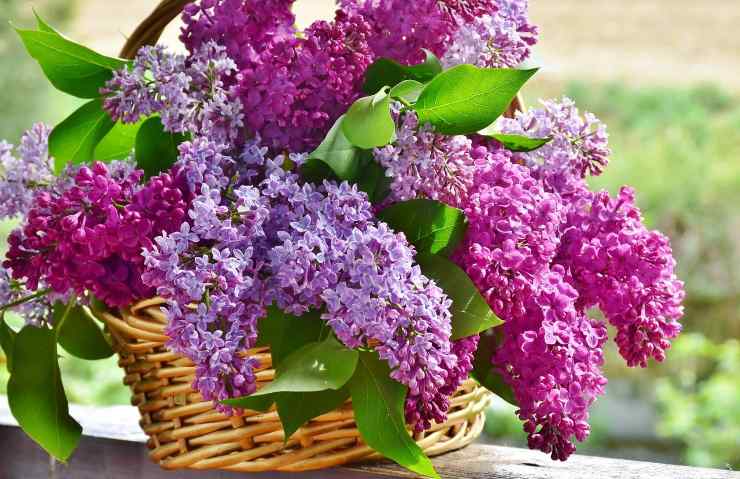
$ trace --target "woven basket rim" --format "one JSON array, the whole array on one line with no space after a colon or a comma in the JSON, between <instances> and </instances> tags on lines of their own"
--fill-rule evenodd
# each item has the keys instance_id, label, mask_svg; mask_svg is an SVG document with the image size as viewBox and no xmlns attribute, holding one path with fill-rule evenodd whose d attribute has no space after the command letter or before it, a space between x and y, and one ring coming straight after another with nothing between
<instances>
[{"instance_id":1,"label":"woven basket rim","mask_svg":"<svg viewBox=\"0 0 740 479\"><path fill-rule=\"evenodd\" d=\"M192 362L168 349L166 344L169 339L165 333L167 318L161 307L167 302L161 298L149 298L117 311L98 313L114 340L114 349L119 353L119 364L125 371L124 382L132 389L132 403L139 408L142 418L140 426L149 437L150 458L166 469L218 469L247 472L276 471L301 471L327 468L361 460L382 458L363 442L355 424L350 399L338 409L311 420L286 441L278 415L274 408L265 413L246 410L232 416L227 416L216 411L211 401L205 401L191 386L196 368ZM469 378L451 399L448 420L441 424L433 424L429 430L413 435L420 447L431 456L461 448L472 442L482 432L486 409L493 395ZM246 351L261 364L255 371L259 388L275 377L268 346Z\"/></svg>"}]
</instances>

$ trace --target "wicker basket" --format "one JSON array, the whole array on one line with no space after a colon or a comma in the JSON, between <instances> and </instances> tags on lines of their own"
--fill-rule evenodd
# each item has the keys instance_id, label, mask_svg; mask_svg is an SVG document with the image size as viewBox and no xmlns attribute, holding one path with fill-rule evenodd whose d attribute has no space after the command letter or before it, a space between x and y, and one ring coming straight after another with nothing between
<instances>
[{"instance_id":1,"label":"wicker basket","mask_svg":"<svg viewBox=\"0 0 740 479\"><path fill-rule=\"evenodd\" d=\"M165 303L162 299L156 298L138 303L131 308L121 310L118 315L103 312L101 316L114 340L114 347L119 355L119 364L125 371L124 383L132 389L132 402L142 413L141 427L149 437L150 458L166 469L220 469L249 472L272 471L300 471L325 468L378 456L360 439L349 400L341 408L316 418L301 428L286 442L278 415L274 410L264 413L245 411L243 415L228 417L216 411L211 401L205 401L191 387L196 369L191 361L169 350L164 343L169 339L164 333L166 318L160 307ZM459 388L452 401L447 421L415 436L416 441L428 455L436 455L466 446L480 434L484 421L484 411L490 400L491 393L469 380ZM261 363L256 373L258 389L274 378L269 348L247 351Z\"/></svg>"},{"instance_id":2,"label":"wicker basket","mask_svg":"<svg viewBox=\"0 0 740 479\"><path fill-rule=\"evenodd\" d=\"M119 364L125 371L124 383L132 389L132 402L141 412L141 427L149 437L150 458L165 469L218 469L247 472L316 470L367 459L376 459L381 457L363 443L355 423L350 400L338 409L311 420L286 441L276 410L265 413L246 411L241 415L229 417L217 412L210 401L206 401L191 387L196 369L191 361L169 350L166 345L169 338L164 334L166 319L160 308L165 303L160 297L140 302L116 314L103 313L101 319L106 323L114 341L114 348L119 356ZM493 396L470 378L458 390L452 399L447 421L413 437L428 456L434 456L469 445L481 432L484 422L484 411ZM119 56L132 59L141 46L156 43L164 29L190 0L162 0L152 13L143 21L127 41ZM259 388L274 378L269 347L245 352L259 360L260 364L256 374ZM522 100L518 96L504 115L509 116L522 109Z\"/></svg>"}]
</instances>

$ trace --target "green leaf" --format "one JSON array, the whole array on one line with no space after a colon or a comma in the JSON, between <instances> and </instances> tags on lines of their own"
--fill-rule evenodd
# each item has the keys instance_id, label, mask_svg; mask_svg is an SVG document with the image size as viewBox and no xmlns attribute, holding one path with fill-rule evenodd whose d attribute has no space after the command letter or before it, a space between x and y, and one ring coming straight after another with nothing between
<instances>
[{"instance_id":1,"label":"green leaf","mask_svg":"<svg viewBox=\"0 0 740 479\"><path fill-rule=\"evenodd\" d=\"M389 194L392 178L387 176L385 168L376 161L371 153L368 152L362 155L360 171L356 180L359 189L367 193L369 201L375 205L382 203Z\"/></svg>"},{"instance_id":2,"label":"green leaf","mask_svg":"<svg viewBox=\"0 0 740 479\"><path fill-rule=\"evenodd\" d=\"M387 58L381 58L377 60L367 69L365 77L365 82L363 86L363 91L370 95L374 94L382 89L386 86L393 87L405 80L415 80L423 83L430 80L442 72L442 67L440 61L432 52L425 50L426 58L424 62L418 65L408 66L402 65L395 61Z\"/></svg>"},{"instance_id":3,"label":"green leaf","mask_svg":"<svg viewBox=\"0 0 740 479\"><path fill-rule=\"evenodd\" d=\"M12 329L10 327L5 320L4 312L0 312L0 347L2 349L6 359L6 365L8 372L12 373L13 365L13 352L14 344L17 333Z\"/></svg>"},{"instance_id":4,"label":"green leaf","mask_svg":"<svg viewBox=\"0 0 740 479\"><path fill-rule=\"evenodd\" d=\"M357 364L358 352L347 348L336 340L332 335L320 342L311 343L297 350L284 359L276 368L276 376L273 381L252 395L253 397L282 392L312 392L330 389L337 390L344 386L354 373Z\"/></svg>"},{"instance_id":5,"label":"green leaf","mask_svg":"<svg viewBox=\"0 0 740 479\"><path fill-rule=\"evenodd\" d=\"M536 69L528 70L480 68L472 65L459 65L438 75L425 87L414 106L419 116L420 123L430 122L438 132L449 135L474 133L493 123L505 111L524 83L535 74Z\"/></svg>"},{"instance_id":6,"label":"green leaf","mask_svg":"<svg viewBox=\"0 0 740 479\"><path fill-rule=\"evenodd\" d=\"M484 387L493 393L497 395L512 405L518 406L518 403L511 387L506 383L501 375L496 372L491 362L491 358L495 352L498 338L501 333L497 330L490 330L481 334L479 345L474 357L472 376Z\"/></svg>"},{"instance_id":7,"label":"green leaf","mask_svg":"<svg viewBox=\"0 0 740 479\"><path fill-rule=\"evenodd\" d=\"M258 396L250 395L237 398L227 399L220 402L223 404L239 408L261 412L267 412L275 401L278 394L268 394L270 395Z\"/></svg>"},{"instance_id":8,"label":"green leaf","mask_svg":"<svg viewBox=\"0 0 740 479\"><path fill-rule=\"evenodd\" d=\"M49 152L55 159L55 172L59 173L70 163L75 164L90 163L94 158L95 148L114 126L114 122L102 108L102 103L100 99L96 99L85 104L54 128L49 139Z\"/></svg>"},{"instance_id":9,"label":"green leaf","mask_svg":"<svg viewBox=\"0 0 740 479\"><path fill-rule=\"evenodd\" d=\"M379 360L377 353L361 352L356 371L349 384L356 423L363 439L371 448L402 466L418 474L434 478L439 478L431 462L410 436L405 423L404 408L407 388L390 378L390 370L386 362Z\"/></svg>"},{"instance_id":10,"label":"green leaf","mask_svg":"<svg viewBox=\"0 0 740 479\"><path fill-rule=\"evenodd\" d=\"M485 128L478 133L480 134L495 139L507 149L514 152L528 152L535 151L551 141L553 138L532 138L520 135L497 133L487 133Z\"/></svg>"},{"instance_id":11,"label":"green leaf","mask_svg":"<svg viewBox=\"0 0 740 479\"><path fill-rule=\"evenodd\" d=\"M177 161L178 155L178 145L187 139L184 135L177 133L171 133L164 130L164 127L159 116L155 116L145 121L139 129L136 138L135 147L135 151L137 166L144 170L146 178L150 178L168 169Z\"/></svg>"},{"instance_id":12,"label":"green leaf","mask_svg":"<svg viewBox=\"0 0 740 479\"><path fill-rule=\"evenodd\" d=\"M134 150L137 134L144 120L131 124L125 124L118 122L100 142L95 149L93 156L95 160L106 162L114 160L120 160L128 158Z\"/></svg>"},{"instance_id":13,"label":"green leaf","mask_svg":"<svg viewBox=\"0 0 740 479\"><path fill-rule=\"evenodd\" d=\"M467 223L464 213L460 210L449 206L437 201L425 199L416 199L397 203L384 209L378 214L378 218L387 223L395 230L404 232L407 238L416 248L419 253L450 254L462 239L467 229Z\"/></svg>"},{"instance_id":14,"label":"green leaf","mask_svg":"<svg viewBox=\"0 0 740 479\"><path fill-rule=\"evenodd\" d=\"M112 356L114 352L100 328L81 306L77 304L71 306L60 303L55 303L53 312L54 322L57 326L58 342L66 351L75 356L87 360L98 360Z\"/></svg>"},{"instance_id":15,"label":"green leaf","mask_svg":"<svg viewBox=\"0 0 740 479\"><path fill-rule=\"evenodd\" d=\"M80 439L82 428L69 414L68 404L62 383L58 364L55 333L51 329L26 326L17 335L13 352L14 362L13 370L7 388L10 410L24 431L51 455L61 461L66 461L75 449Z\"/></svg>"},{"instance_id":16,"label":"green leaf","mask_svg":"<svg viewBox=\"0 0 740 479\"><path fill-rule=\"evenodd\" d=\"M351 181L357 176L359 168L359 150L348 140L343 131L342 125L346 115L342 115L334 124L318 148L311 153L309 160L319 160L329 166L338 179ZM317 171L314 166L309 162L303 172L305 178L309 171Z\"/></svg>"},{"instance_id":17,"label":"green leaf","mask_svg":"<svg viewBox=\"0 0 740 479\"><path fill-rule=\"evenodd\" d=\"M348 399L350 395L347 386L337 390L329 390L303 393L293 392L276 393L277 411L283 426L284 436L286 441L302 426L314 418L338 408Z\"/></svg>"},{"instance_id":18,"label":"green leaf","mask_svg":"<svg viewBox=\"0 0 740 479\"><path fill-rule=\"evenodd\" d=\"M455 340L474 335L502 324L502 320L496 316L471 280L463 270L446 258L438 255L420 254L416 259L424 274L435 281L438 286L443 289L453 302L451 310L453 316L452 321L452 339Z\"/></svg>"},{"instance_id":19,"label":"green leaf","mask_svg":"<svg viewBox=\"0 0 740 479\"><path fill-rule=\"evenodd\" d=\"M112 76L113 71L125 67L126 61L101 55L85 47L66 39L41 21L39 25L42 31L15 29L29 53L40 65L46 76L55 87L61 91L80 98L97 98L101 96L99 91Z\"/></svg>"},{"instance_id":20,"label":"green leaf","mask_svg":"<svg viewBox=\"0 0 740 479\"><path fill-rule=\"evenodd\" d=\"M38 14L35 9L32 9L37 22L37 26L38 30L43 32L52 33L61 36L61 34L52 27L45 22Z\"/></svg>"},{"instance_id":21,"label":"green leaf","mask_svg":"<svg viewBox=\"0 0 740 479\"><path fill-rule=\"evenodd\" d=\"M310 311L299 317L284 312L275 306L270 306L267 310L267 314L259 323L259 330L258 345L265 346L270 346L273 368L278 368L290 354L303 347L320 340L323 332L329 330L321 319L318 311Z\"/></svg>"},{"instance_id":22,"label":"green leaf","mask_svg":"<svg viewBox=\"0 0 740 479\"><path fill-rule=\"evenodd\" d=\"M406 102L413 103L417 101L425 86L424 84L415 80L404 80L392 88L389 94L392 98L405 100Z\"/></svg>"},{"instance_id":23,"label":"green leaf","mask_svg":"<svg viewBox=\"0 0 740 479\"><path fill-rule=\"evenodd\" d=\"M369 149L386 145L392 141L395 134L395 125L390 110L390 103L391 99L388 95L389 88L384 88L372 96L360 98L352 104L341 122L341 130L352 145L365 149Z\"/></svg>"}]
</instances>

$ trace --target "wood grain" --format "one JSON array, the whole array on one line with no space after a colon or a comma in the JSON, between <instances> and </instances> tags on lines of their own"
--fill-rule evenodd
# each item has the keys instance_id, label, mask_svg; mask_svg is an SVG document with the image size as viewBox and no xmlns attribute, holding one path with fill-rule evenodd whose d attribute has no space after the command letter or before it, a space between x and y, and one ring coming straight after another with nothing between
<instances>
[{"instance_id":1,"label":"wood grain","mask_svg":"<svg viewBox=\"0 0 740 479\"><path fill-rule=\"evenodd\" d=\"M17 428L4 399L0 396L0 479L168 479L232 479L248 477L244 474L214 471L163 471L148 460L144 443L146 436L137 428L138 412L133 407L96 408L72 406L72 413L82 423L84 436L78 449L68 465L56 464L51 473L49 457ZM740 479L740 473L716 469L707 469L576 455L565 463L552 461L545 455L537 452L520 449L480 444L475 444L463 450L447 454L433 460L442 479L694 479ZM256 479L354 479L415 478L416 476L394 465L382 461L348 467L306 473L260 473L247 476Z\"/></svg>"}]
</instances>

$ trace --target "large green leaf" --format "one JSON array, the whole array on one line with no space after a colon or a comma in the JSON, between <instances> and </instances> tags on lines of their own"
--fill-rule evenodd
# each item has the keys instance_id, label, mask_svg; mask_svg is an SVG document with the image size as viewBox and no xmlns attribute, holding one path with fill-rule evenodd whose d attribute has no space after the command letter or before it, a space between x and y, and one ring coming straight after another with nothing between
<instances>
[{"instance_id":1,"label":"large green leaf","mask_svg":"<svg viewBox=\"0 0 740 479\"><path fill-rule=\"evenodd\" d=\"M55 170L58 174L70 163L75 164L90 163L94 158L94 152L97 146L113 127L114 123L110 117L102 108L102 103L100 99L96 99L85 104L54 128L49 139L49 152L55 159Z\"/></svg>"},{"instance_id":2,"label":"large green leaf","mask_svg":"<svg viewBox=\"0 0 740 479\"><path fill-rule=\"evenodd\" d=\"M178 145L187 139L184 135L177 133L171 133L164 130L164 127L159 116L155 116L146 120L139 129L136 137L135 148L136 163L139 168L143 169L147 178L154 176L170 168L177 160L179 154L178 149Z\"/></svg>"},{"instance_id":3,"label":"large green leaf","mask_svg":"<svg viewBox=\"0 0 740 479\"><path fill-rule=\"evenodd\" d=\"M438 75L425 87L414 106L419 116L420 123L430 122L438 132L446 134L472 134L493 123L507 108L522 86L538 70L534 69L528 70L481 68L471 65L459 65Z\"/></svg>"},{"instance_id":4,"label":"large green leaf","mask_svg":"<svg viewBox=\"0 0 740 479\"><path fill-rule=\"evenodd\" d=\"M392 141L395 135L395 123L391 115L390 108L391 99L388 95L389 88L379 90L375 95L361 98L356 101L351 105L340 124L342 131L351 144L362 149L370 149L386 145Z\"/></svg>"},{"instance_id":5,"label":"large green leaf","mask_svg":"<svg viewBox=\"0 0 740 479\"><path fill-rule=\"evenodd\" d=\"M491 362L491 359L495 351L497 343L497 337L500 333L496 330L490 330L481 334L479 345L474 357L472 376L484 387L509 403L518 407L518 403L511 387L505 382L503 378L494 368Z\"/></svg>"},{"instance_id":6,"label":"large green leaf","mask_svg":"<svg viewBox=\"0 0 740 479\"><path fill-rule=\"evenodd\" d=\"M309 155L309 160L319 160L329 166L338 179L351 181L357 177L359 170L359 149L348 140L343 131L342 124L346 115L342 115L334 124L320 145Z\"/></svg>"},{"instance_id":7,"label":"large green leaf","mask_svg":"<svg viewBox=\"0 0 740 479\"><path fill-rule=\"evenodd\" d=\"M50 454L59 460L66 461L77 446L81 435L81 427L69 414L68 405L61 379L57 360L56 337L52 329L25 326L17 336L14 347L14 365L7 389L10 410L24 431Z\"/></svg>"},{"instance_id":8,"label":"large green leaf","mask_svg":"<svg viewBox=\"0 0 740 479\"><path fill-rule=\"evenodd\" d=\"M350 396L348 387L344 387L338 390L329 390L313 392L285 392L276 394L277 411L283 427L286 442L298 429L309 421L321 415L340 407Z\"/></svg>"},{"instance_id":9,"label":"large green leaf","mask_svg":"<svg viewBox=\"0 0 740 479\"><path fill-rule=\"evenodd\" d=\"M267 310L267 314L259 323L259 331L258 344L262 346L270 346L273 368L277 368L287 356L306 345L320 340L323 332L328 332L326 325L321 319L318 311L312 310L299 317L286 313L275 306L270 306Z\"/></svg>"},{"instance_id":10,"label":"large green leaf","mask_svg":"<svg viewBox=\"0 0 740 479\"><path fill-rule=\"evenodd\" d=\"M347 348L336 340L332 335L324 340L306 345L286 357L276 368L276 376L274 380L251 396L257 397L279 392L312 392L330 389L337 390L343 387L352 376L357 364L358 352Z\"/></svg>"},{"instance_id":11,"label":"large green leaf","mask_svg":"<svg viewBox=\"0 0 740 479\"><path fill-rule=\"evenodd\" d=\"M5 320L4 311L0 313L0 347L2 349L6 359L6 365L8 372L12 373L13 361L13 349L16 336L16 332L12 329L10 327Z\"/></svg>"},{"instance_id":12,"label":"large green leaf","mask_svg":"<svg viewBox=\"0 0 740 479\"><path fill-rule=\"evenodd\" d=\"M95 160L106 162L126 159L133 153L136 141L137 134L144 120L131 124L126 124L118 122L100 142L95 149L93 156Z\"/></svg>"},{"instance_id":13,"label":"large green leaf","mask_svg":"<svg viewBox=\"0 0 740 479\"><path fill-rule=\"evenodd\" d=\"M58 303L54 305L54 322L57 326L58 342L67 352L82 359L91 360L98 360L112 356L114 352L100 328L95 322L79 304L69 305Z\"/></svg>"},{"instance_id":14,"label":"large green leaf","mask_svg":"<svg viewBox=\"0 0 740 479\"><path fill-rule=\"evenodd\" d=\"M42 31L15 29L29 53L40 65L46 76L55 87L61 91L80 98L97 98L101 96L99 91L112 76L112 71L122 68L127 64L123 60L102 55L63 37L42 21L39 25Z\"/></svg>"},{"instance_id":15,"label":"large green leaf","mask_svg":"<svg viewBox=\"0 0 740 479\"><path fill-rule=\"evenodd\" d=\"M371 448L402 466L420 475L435 478L439 477L430 461L410 436L405 423L404 409L406 394L406 387L390 378L390 370L386 362L380 360L375 352L361 352L356 371L349 384L356 423L363 439Z\"/></svg>"},{"instance_id":16,"label":"large green leaf","mask_svg":"<svg viewBox=\"0 0 740 479\"><path fill-rule=\"evenodd\" d=\"M424 274L435 281L438 286L443 289L453 302L451 310L453 316L452 321L452 339L459 339L477 334L481 332L497 326L503 324L502 320L496 316L471 280L463 270L446 258L438 255L420 254L416 258Z\"/></svg>"},{"instance_id":17,"label":"large green leaf","mask_svg":"<svg viewBox=\"0 0 740 479\"><path fill-rule=\"evenodd\" d=\"M465 215L461 210L454 208L437 201L426 199L416 199L397 203L384 209L378 214L378 218L387 223L395 230L404 232L407 238L416 248L419 253L446 254L451 254L454 249L464 236L467 226Z\"/></svg>"},{"instance_id":18,"label":"large green leaf","mask_svg":"<svg viewBox=\"0 0 740 479\"><path fill-rule=\"evenodd\" d=\"M375 61L367 70L365 76L365 82L363 86L363 91L371 96L376 93L386 86L393 87L405 80L413 80L421 82L427 82L442 72L442 67L440 61L432 52L425 50L426 57L425 61L420 64L409 66L402 65L395 61L387 58L381 58Z\"/></svg>"}]
</instances>

